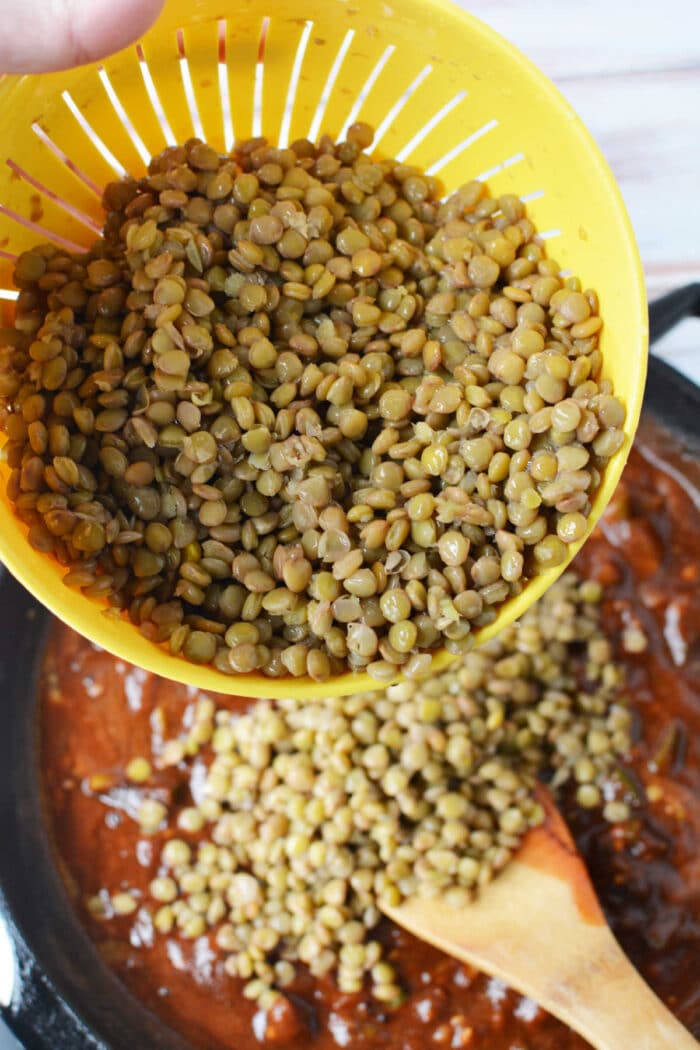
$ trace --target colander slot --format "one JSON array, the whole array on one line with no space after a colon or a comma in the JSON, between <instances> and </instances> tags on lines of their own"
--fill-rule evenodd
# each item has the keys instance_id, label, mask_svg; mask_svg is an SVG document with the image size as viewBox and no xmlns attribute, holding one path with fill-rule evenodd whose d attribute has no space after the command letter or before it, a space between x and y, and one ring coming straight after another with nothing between
<instances>
[{"instance_id":1,"label":"colander slot","mask_svg":"<svg viewBox=\"0 0 700 1050\"><path fill-rule=\"evenodd\" d=\"M81 253L85 250L84 246L64 237L18 213L3 204L0 204L0 215L4 215L23 227L36 235L43 242L50 241L66 249L71 252L76 252Z\"/></svg>"},{"instance_id":2,"label":"colander slot","mask_svg":"<svg viewBox=\"0 0 700 1050\"><path fill-rule=\"evenodd\" d=\"M31 126L32 131L47 148L100 200L102 196L102 190L87 173L86 173L66 154L64 150L54 142L38 122L34 122Z\"/></svg>"},{"instance_id":3,"label":"colander slot","mask_svg":"<svg viewBox=\"0 0 700 1050\"><path fill-rule=\"evenodd\" d=\"M145 55L141 43L135 47L143 82L148 96L157 119L161 127L167 147L177 146L177 141L172 130L171 126L162 104Z\"/></svg>"},{"instance_id":4,"label":"colander slot","mask_svg":"<svg viewBox=\"0 0 700 1050\"><path fill-rule=\"evenodd\" d=\"M205 138L203 127L195 95L193 83L186 52L184 32L181 27L176 32L180 71L185 95L192 123L194 135L201 140Z\"/></svg>"},{"instance_id":5,"label":"colander slot","mask_svg":"<svg viewBox=\"0 0 700 1050\"><path fill-rule=\"evenodd\" d=\"M265 53L270 22L270 18L266 15L262 20L255 71L252 128L252 133L255 138L262 136L262 121Z\"/></svg>"},{"instance_id":6,"label":"colander slot","mask_svg":"<svg viewBox=\"0 0 700 1050\"><path fill-rule=\"evenodd\" d=\"M401 163L405 162L415 151L425 139L467 96L467 91L461 91L438 111L411 139L396 155L396 160Z\"/></svg>"},{"instance_id":7,"label":"colander slot","mask_svg":"<svg viewBox=\"0 0 700 1050\"><path fill-rule=\"evenodd\" d=\"M525 159L525 155L522 151L509 157L474 177L479 181L485 181L504 171Z\"/></svg>"},{"instance_id":8,"label":"colander slot","mask_svg":"<svg viewBox=\"0 0 700 1050\"><path fill-rule=\"evenodd\" d=\"M308 133L309 140L315 143L320 135L323 121L329 100L339 75L345 58L355 36L355 29L347 31L329 73Z\"/></svg>"},{"instance_id":9,"label":"colander slot","mask_svg":"<svg viewBox=\"0 0 700 1050\"><path fill-rule=\"evenodd\" d=\"M224 18L218 21L218 81L222 112L224 137L224 147L227 153L231 151L235 142L235 134L231 106L229 81L226 51L227 22Z\"/></svg>"},{"instance_id":10,"label":"colander slot","mask_svg":"<svg viewBox=\"0 0 700 1050\"><path fill-rule=\"evenodd\" d=\"M418 90L433 70L432 65L427 65L423 69L391 108L377 129L375 135L373 146L375 149L379 144L396 119L405 107L411 98Z\"/></svg>"},{"instance_id":11,"label":"colander slot","mask_svg":"<svg viewBox=\"0 0 700 1050\"><path fill-rule=\"evenodd\" d=\"M61 96L66 105L80 127L96 149L107 163L114 171L117 176L121 178L127 175L126 169L107 146L85 117L76 104L69 91L65 90Z\"/></svg>"},{"instance_id":12,"label":"colander slot","mask_svg":"<svg viewBox=\"0 0 700 1050\"><path fill-rule=\"evenodd\" d=\"M549 230L537 233L540 239L545 241L553 239L561 235L562 231L558 228L554 228Z\"/></svg>"},{"instance_id":13,"label":"colander slot","mask_svg":"<svg viewBox=\"0 0 700 1050\"><path fill-rule=\"evenodd\" d=\"M289 136L293 112L303 63L310 35L314 25L313 21L306 21L297 49L290 77L289 86L279 136L279 147L283 149L289 145Z\"/></svg>"},{"instance_id":14,"label":"colander slot","mask_svg":"<svg viewBox=\"0 0 700 1050\"><path fill-rule=\"evenodd\" d=\"M545 191L543 189L539 189L526 194L521 196L520 198L523 203L526 203L540 199L545 196Z\"/></svg>"},{"instance_id":15,"label":"colander slot","mask_svg":"<svg viewBox=\"0 0 700 1050\"><path fill-rule=\"evenodd\" d=\"M0 259L6 259L10 261L15 262L17 258L17 254L10 252L6 250L2 249L0 252Z\"/></svg>"},{"instance_id":16,"label":"colander slot","mask_svg":"<svg viewBox=\"0 0 700 1050\"><path fill-rule=\"evenodd\" d=\"M100 66L98 70L98 75L113 108L145 166L148 167L151 159L151 154L143 141L116 92L104 67Z\"/></svg>"},{"instance_id":17,"label":"colander slot","mask_svg":"<svg viewBox=\"0 0 700 1050\"><path fill-rule=\"evenodd\" d=\"M14 289L0 288L0 300L7 301L16 301L20 294L18 290Z\"/></svg>"},{"instance_id":18,"label":"colander slot","mask_svg":"<svg viewBox=\"0 0 700 1050\"><path fill-rule=\"evenodd\" d=\"M356 121L361 110L383 70L396 49L395 45L389 45L385 50L376 64L358 95L344 124L338 136L338 141L342 141L345 137L349 129Z\"/></svg>"},{"instance_id":19,"label":"colander slot","mask_svg":"<svg viewBox=\"0 0 700 1050\"><path fill-rule=\"evenodd\" d=\"M431 177L440 173L446 166L464 153L468 148L499 125L497 119L491 119L455 146L438 160L426 169L426 174Z\"/></svg>"},{"instance_id":20,"label":"colander slot","mask_svg":"<svg viewBox=\"0 0 700 1050\"><path fill-rule=\"evenodd\" d=\"M97 234L101 234L101 227L95 220L80 209L60 196L28 172L10 157L7 161L7 165L16 176L53 202L71 216Z\"/></svg>"}]
</instances>

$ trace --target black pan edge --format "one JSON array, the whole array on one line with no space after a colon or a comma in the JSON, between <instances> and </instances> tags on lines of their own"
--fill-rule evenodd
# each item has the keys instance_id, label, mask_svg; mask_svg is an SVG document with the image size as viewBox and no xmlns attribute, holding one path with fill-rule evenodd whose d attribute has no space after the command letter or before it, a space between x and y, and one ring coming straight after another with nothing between
<instances>
[{"instance_id":1,"label":"black pan edge","mask_svg":"<svg viewBox=\"0 0 700 1050\"><path fill-rule=\"evenodd\" d=\"M645 390L643 408L644 413L650 412L660 422L689 446L689 452L700 451L700 387L665 361L652 356L649 361L649 368Z\"/></svg>"}]
</instances>

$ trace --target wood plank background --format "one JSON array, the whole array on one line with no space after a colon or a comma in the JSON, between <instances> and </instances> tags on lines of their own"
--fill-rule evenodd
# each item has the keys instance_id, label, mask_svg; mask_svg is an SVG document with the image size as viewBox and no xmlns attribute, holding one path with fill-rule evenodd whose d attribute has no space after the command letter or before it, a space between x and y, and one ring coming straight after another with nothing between
<instances>
[{"instance_id":1,"label":"wood plank background","mask_svg":"<svg viewBox=\"0 0 700 1050\"><path fill-rule=\"evenodd\" d=\"M492 26L529 56L555 82L591 130L616 175L633 221L645 269L650 300L667 290L700 279L700 2L694 0L589 0L584 4L543 0L458 0L459 4ZM700 320L687 320L657 345L655 351L700 383Z\"/></svg>"}]
</instances>

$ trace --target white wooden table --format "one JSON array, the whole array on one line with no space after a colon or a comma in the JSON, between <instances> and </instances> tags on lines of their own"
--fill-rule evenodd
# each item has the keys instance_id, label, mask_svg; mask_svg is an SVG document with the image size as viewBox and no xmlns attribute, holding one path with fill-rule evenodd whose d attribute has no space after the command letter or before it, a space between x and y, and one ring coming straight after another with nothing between
<instances>
[{"instance_id":1,"label":"white wooden table","mask_svg":"<svg viewBox=\"0 0 700 1050\"><path fill-rule=\"evenodd\" d=\"M457 0L463 6L512 41L553 79L595 136L619 182L633 222L645 268L650 299L670 289L700 279L700 3L696 0L588 0L585 5L566 0ZM700 383L700 320L687 321L658 344L655 351Z\"/></svg>"},{"instance_id":2,"label":"white wooden table","mask_svg":"<svg viewBox=\"0 0 700 1050\"><path fill-rule=\"evenodd\" d=\"M700 281L700 0L587 0L585 5L568 0L457 0L512 41L553 78L594 134L620 183L636 232L646 272L650 298L691 281ZM700 383L700 320L686 322L659 344L656 351ZM0 1050L15 1050L17 1045L0 1021Z\"/></svg>"}]
</instances>

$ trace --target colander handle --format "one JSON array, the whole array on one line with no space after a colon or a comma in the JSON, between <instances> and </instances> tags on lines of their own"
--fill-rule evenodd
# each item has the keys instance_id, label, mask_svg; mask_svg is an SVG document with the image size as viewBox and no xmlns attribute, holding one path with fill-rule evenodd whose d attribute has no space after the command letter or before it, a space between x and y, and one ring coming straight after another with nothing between
<instances>
[{"instance_id":1,"label":"colander handle","mask_svg":"<svg viewBox=\"0 0 700 1050\"><path fill-rule=\"evenodd\" d=\"M683 319L689 316L700 317L700 282L696 282L670 292L650 304L649 309L649 319L650 343L657 341Z\"/></svg>"}]
</instances>

